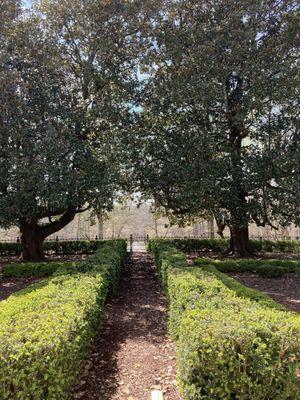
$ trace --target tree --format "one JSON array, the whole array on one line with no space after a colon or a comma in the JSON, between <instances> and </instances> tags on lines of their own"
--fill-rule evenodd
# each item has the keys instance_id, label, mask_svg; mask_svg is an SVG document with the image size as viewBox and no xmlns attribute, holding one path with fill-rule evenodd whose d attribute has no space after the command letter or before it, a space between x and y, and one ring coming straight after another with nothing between
<instances>
[{"instance_id":1,"label":"tree","mask_svg":"<svg viewBox=\"0 0 300 400\"><path fill-rule=\"evenodd\" d=\"M40 1L36 11L29 15L22 14L22 18L15 18L6 34L6 40L1 46L0 80L7 83L1 92L1 110L0 139L1 143L0 164L0 226L6 228L15 225L20 226L23 248L23 258L27 260L38 260L44 257L42 243L46 237L61 229L74 218L75 214L92 207L97 211L111 209L116 191L121 178L116 160L118 137L126 123L130 101L135 89L133 64L135 47L130 42L132 34L128 20L130 13L126 6L118 8L119 2L79 1Z\"/></svg>"},{"instance_id":2,"label":"tree","mask_svg":"<svg viewBox=\"0 0 300 400\"><path fill-rule=\"evenodd\" d=\"M296 49L298 17L296 11L297 3L291 0L281 1L235 0L181 1L164 1L150 32L151 43L143 66L144 70L141 112L137 117L139 127L135 130L142 150L132 149L132 157L138 179L138 188L147 196L152 197L179 219L186 219L209 212L216 217L221 235L225 226L229 227L231 235L230 252L243 256L250 255L248 224L253 221L260 226L299 222L299 202L300 175L299 132L297 128L297 86Z\"/></svg>"}]
</instances>

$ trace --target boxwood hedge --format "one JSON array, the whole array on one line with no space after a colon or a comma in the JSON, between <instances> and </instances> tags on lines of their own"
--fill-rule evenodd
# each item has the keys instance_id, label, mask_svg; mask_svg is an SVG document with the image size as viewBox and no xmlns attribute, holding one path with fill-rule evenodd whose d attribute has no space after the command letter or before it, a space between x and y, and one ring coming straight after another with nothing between
<instances>
[{"instance_id":1,"label":"boxwood hedge","mask_svg":"<svg viewBox=\"0 0 300 400\"><path fill-rule=\"evenodd\" d=\"M150 247L153 252L161 281L168 294L170 311L170 329L173 336L177 341L177 353L181 393L185 400L213 399L218 400L289 400L300 399L300 383L299 379L300 357L300 316L279 309L282 308L266 296L257 296L255 292L244 290L241 284L236 285L224 280L224 276L212 267L189 267L183 254L175 248L158 240L150 241Z\"/></svg>"},{"instance_id":2,"label":"boxwood hedge","mask_svg":"<svg viewBox=\"0 0 300 400\"><path fill-rule=\"evenodd\" d=\"M112 241L98 250L95 255L82 262L75 268L61 270L55 275L29 287L11 296L7 300L0 303L0 400L39 400L43 399L56 400L68 399L70 389L75 382L79 375L82 364L87 354L91 341L101 317L105 301L110 291L115 291L118 274L126 253L126 241Z\"/></svg>"},{"instance_id":3,"label":"boxwood hedge","mask_svg":"<svg viewBox=\"0 0 300 400\"><path fill-rule=\"evenodd\" d=\"M203 259L199 258L199 259L194 260L194 265L201 266L212 265L220 271L223 272L243 272L247 271L251 272L255 272L263 277L280 277L287 273L300 271L300 260L282 260L260 259L262 260L254 259L231 259L227 260Z\"/></svg>"},{"instance_id":4,"label":"boxwood hedge","mask_svg":"<svg viewBox=\"0 0 300 400\"><path fill-rule=\"evenodd\" d=\"M73 241L45 241L43 246L45 253L50 254L58 255L81 254L90 254L94 253L97 249L109 241L105 240L75 240ZM22 252L22 246L20 242L0 242L0 256L19 256Z\"/></svg>"},{"instance_id":5,"label":"boxwood hedge","mask_svg":"<svg viewBox=\"0 0 300 400\"><path fill-rule=\"evenodd\" d=\"M156 240L163 240L167 244L175 247L180 250L185 252L202 251L208 251L221 252L225 251L228 247L229 243L229 239L215 239L179 238L175 238L173 239L153 239ZM300 253L300 240L250 240L251 248L256 252L272 252L295 253Z\"/></svg>"},{"instance_id":6,"label":"boxwood hedge","mask_svg":"<svg viewBox=\"0 0 300 400\"><path fill-rule=\"evenodd\" d=\"M30 276L39 277L54 275L53 274L60 269L64 270L67 268L76 268L77 262L68 262L52 261L50 262L45 262L35 263L31 262L21 263L14 262L5 264L1 272L4 277L32 277Z\"/></svg>"}]
</instances>

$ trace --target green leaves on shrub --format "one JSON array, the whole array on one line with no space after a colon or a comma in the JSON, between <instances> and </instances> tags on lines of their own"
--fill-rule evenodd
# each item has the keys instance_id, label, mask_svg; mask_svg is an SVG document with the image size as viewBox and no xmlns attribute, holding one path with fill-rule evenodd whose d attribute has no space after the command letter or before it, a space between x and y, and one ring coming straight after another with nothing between
<instances>
[{"instance_id":1,"label":"green leaves on shrub","mask_svg":"<svg viewBox=\"0 0 300 400\"><path fill-rule=\"evenodd\" d=\"M184 400L289 400L300 399L300 383L299 379L300 357L300 319L298 315L280 310L281 306L262 293L245 287L233 279L223 274L206 261L200 260L202 268L188 266L184 257L180 256L180 252L163 241L150 242L160 276L168 295L170 312L169 316L171 333L177 339L179 373L181 392ZM181 260L173 264L172 260ZM236 267L237 263L230 266Z\"/></svg>"},{"instance_id":2,"label":"green leaves on shrub","mask_svg":"<svg viewBox=\"0 0 300 400\"><path fill-rule=\"evenodd\" d=\"M300 261L296 260L267 260L269 259L262 260L250 259L228 260L200 259L194 260L194 265L201 266L214 265L220 272L243 272L247 271L256 273L263 277L267 277L272 278L280 277L289 272L295 272L300 269Z\"/></svg>"},{"instance_id":3,"label":"green leaves on shrub","mask_svg":"<svg viewBox=\"0 0 300 400\"><path fill-rule=\"evenodd\" d=\"M299 399L300 393L299 380L296 375L299 364L299 355L300 330L299 317L275 310L267 310L240 300L240 308L235 307L228 304L224 307L221 302L213 308L196 309L187 311L182 319L180 329L178 345L180 384L184 399L193 400L199 399L250 400L290 400Z\"/></svg>"},{"instance_id":4,"label":"green leaves on shrub","mask_svg":"<svg viewBox=\"0 0 300 400\"><path fill-rule=\"evenodd\" d=\"M163 241L170 246L176 247L178 249L185 252L202 251L206 251L223 252L228 248L229 244L229 239L207 239L185 238L183 239L177 238L173 239L152 239L150 242L157 240ZM251 246L254 252L272 252L295 253L300 253L300 240L280 240L276 241L266 240L250 240Z\"/></svg>"},{"instance_id":5,"label":"green leaves on shrub","mask_svg":"<svg viewBox=\"0 0 300 400\"><path fill-rule=\"evenodd\" d=\"M2 270L3 277L29 277L34 276L36 277L49 276L53 274L60 269L63 271L70 269L75 268L77 262L64 262L50 261L52 262L30 263L11 263L5 264Z\"/></svg>"},{"instance_id":6,"label":"green leaves on shrub","mask_svg":"<svg viewBox=\"0 0 300 400\"><path fill-rule=\"evenodd\" d=\"M108 294L116 288L118 275L126 254L126 242L120 240L105 244L96 254L83 262L78 264L77 268L66 269L64 276L60 270L59 274L33 285L11 296L7 300L0 303L0 400L21 400L25 399L38 400L46 399L57 400L69 399L69 390L76 381L103 311L104 304Z\"/></svg>"},{"instance_id":7,"label":"green leaves on shrub","mask_svg":"<svg viewBox=\"0 0 300 400\"><path fill-rule=\"evenodd\" d=\"M109 241L105 240L79 240L77 241L45 241L43 245L44 251L49 254L59 255L82 254L90 254L95 253L96 250L103 245ZM0 242L0 256L19 256L22 252L22 247L21 243L9 242Z\"/></svg>"}]
</instances>

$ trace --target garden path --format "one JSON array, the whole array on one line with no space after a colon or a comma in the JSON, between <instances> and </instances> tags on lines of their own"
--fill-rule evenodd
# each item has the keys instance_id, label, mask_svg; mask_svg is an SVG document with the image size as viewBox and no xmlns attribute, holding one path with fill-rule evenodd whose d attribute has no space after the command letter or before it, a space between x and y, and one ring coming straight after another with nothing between
<instances>
[{"instance_id":1,"label":"garden path","mask_svg":"<svg viewBox=\"0 0 300 400\"><path fill-rule=\"evenodd\" d=\"M90 400L150 400L151 389L159 389L163 391L165 400L181 400L177 390L176 373L175 344L168 336L167 329L167 301L165 295L159 286L155 271L153 258L150 254L139 252L131 255L120 278L119 295L107 304L105 316L98 335L94 342L90 358L87 363L79 385L74 392L73 399Z\"/></svg>"}]
</instances>

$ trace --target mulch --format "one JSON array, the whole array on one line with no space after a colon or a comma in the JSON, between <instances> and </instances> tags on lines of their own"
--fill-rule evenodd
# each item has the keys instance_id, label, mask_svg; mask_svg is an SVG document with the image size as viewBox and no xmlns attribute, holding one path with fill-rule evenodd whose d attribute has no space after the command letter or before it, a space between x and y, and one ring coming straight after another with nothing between
<instances>
[{"instance_id":1,"label":"mulch","mask_svg":"<svg viewBox=\"0 0 300 400\"><path fill-rule=\"evenodd\" d=\"M90 357L87 362L79 384L74 390L73 399L92 400L150 400L151 389L158 389L163 391L165 400L181 400L177 387L175 343L168 337L167 328L167 301L165 295L159 286L151 255L134 253L126 265L120 280L118 297L107 303L104 319L93 345Z\"/></svg>"},{"instance_id":2,"label":"mulch","mask_svg":"<svg viewBox=\"0 0 300 400\"><path fill-rule=\"evenodd\" d=\"M280 278L265 278L251 272L244 272L242 273L228 273L226 274L236 279L240 282L246 286L259 290L265 293L279 303L283 304L288 310L293 311L300 313L300 276L293 273L287 274Z\"/></svg>"}]
</instances>

